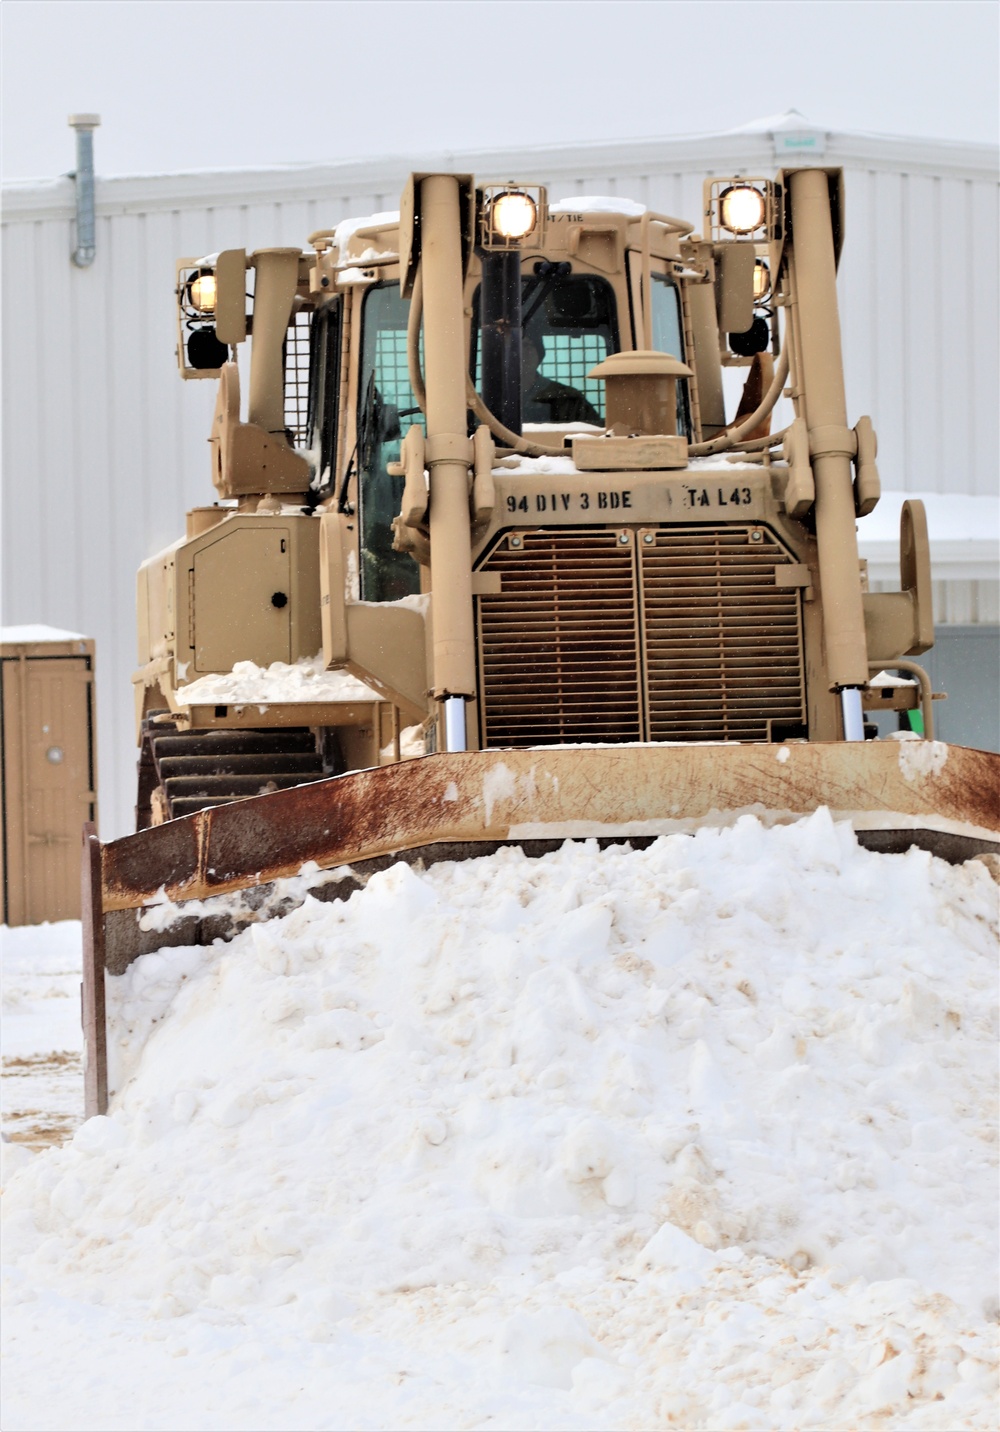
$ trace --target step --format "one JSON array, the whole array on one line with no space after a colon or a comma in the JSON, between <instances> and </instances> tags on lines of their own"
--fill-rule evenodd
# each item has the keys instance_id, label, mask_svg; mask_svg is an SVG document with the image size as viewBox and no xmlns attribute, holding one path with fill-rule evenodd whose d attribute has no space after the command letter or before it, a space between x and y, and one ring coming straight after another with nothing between
<instances>
[{"instance_id":1,"label":"step","mask_svg":"<svg viewBox=\"0 0 1000 1432\"><path fill-rule=\"evenodd\" d=\"M171 802L171 818L175 819L195 813L201 810L229 804L234 802L229 798L224 796L214 797L180 797ZM247 797L239 797L235 799L244 799Z\"/></svg>"},{"instance_id":2,"label":"step","mask_svg":"<svg viewBox=\"0 0 1000 1432\"><path fill-rule=\"evenodd\" d=\"M318 778L323 774L322 760L315 751L287 752L282 751L269 753L218 753L210 755L179 754L161 757L158 763L160 778L164 780L189 775L262 774L302 772L303 781L311 776Z\"/></svg>"},{"instance_id":3,"label":"step","mask_svg":"<svg viewBox=\"0 0 1000 1432\"><path fill-rule=\"evenodd\" d=\"M228 754L259 754L277 752L315 752L315 738L310 730L299 728L284 728L271 731L248 730L198 731L187 733L173 733L152 737L153 748L158 760L164 756Z\"/></svg>"},{"instance_id":4,"label":"step","mask_svg":"<svg viewBox=\"0 0 1000 1432\"><path fill-rule=\"evenodd\" d=\"M163 782L163 787L171 804L177 796L218 796L222 798L233 798L267 793L265 789L284 789L303 784L311 783L308 779L304 780L300 772L285 772L260 775L214 775L210 774L172 777Z\"/></svg>"}]
</instances>

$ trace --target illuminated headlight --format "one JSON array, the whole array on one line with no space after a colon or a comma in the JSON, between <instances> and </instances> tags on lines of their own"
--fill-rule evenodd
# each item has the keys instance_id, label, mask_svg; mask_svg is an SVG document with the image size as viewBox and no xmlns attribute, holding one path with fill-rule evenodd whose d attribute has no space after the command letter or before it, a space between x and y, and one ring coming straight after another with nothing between
<instances>
[{"instance_id":1,"label":"illuminated headlight","mask_svg":"<svg viewBox=\"0 0 1000 1432\"><path fill-rule=\"evenodd\" d=\"M501 193L492 202L490 210L490 225L494 232L504 239L515 242L523 239L532 232L536 224L537 212L535 201L526 193L512 190Z\"/></svg>"},{"instance_id":2,"label":"illuminated headlight","mask_svg":"<svg viewBox=\"0 0 1000 1432\"><path fill-rule=\"evenodd\" d=\"M722 194L720 204L720 218L722 226L731 233L744 235L750 234L762 226L765 216L765 197L760 191L749 185L733 185Z\"/></svg>"},{"instance_id":3,"label":"illuminated headlight","mask_svg":"<svg viewBox=\"0 0 1000 1432\"><path fill-rule=\"evenodd\" d=\"M210 271L200 271L196 276L192 278L187 287L188 300L192 309L202 314L214 314L216 305L216 281L215 274Z\"/></svg>"},{"instance_id":4,"label":"illuminated headlight","mask_svg":"<svg viewBox=\"0 0 1000 1432\"><path fill-rule=\"evenodd\" d=\"M760 259L755 260L753 279L753 297L755 303L759 303L766 297L770 290L770 273L767 263Z\"/></svg>"}]
</instances>

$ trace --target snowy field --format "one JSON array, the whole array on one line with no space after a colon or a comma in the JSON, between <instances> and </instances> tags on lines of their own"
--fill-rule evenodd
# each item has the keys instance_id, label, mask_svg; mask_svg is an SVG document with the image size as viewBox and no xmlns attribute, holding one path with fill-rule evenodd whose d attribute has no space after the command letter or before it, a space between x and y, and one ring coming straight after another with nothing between
<instances>
[{"instance_id":1,"label":"snowy field","mask_svg":"<svg viewBox=\"0 0 1000 1432\"><path fill-rule=\"evenodd\" d=\"M27 1142L5 1144L4 1429L742 1428L993 1428L997 1421L997 887L980 861L954 868L915 850L902 857L868 853L823 811L796 825L765 830L750 816L730 829L661 839L642 852L579 843L532 862L518 850L422 872L397 864L342 905L308 900L290 915L252 927L230 944L146 955L110 984L112 1116L87 1122L66 1145L32 1154ZM76 1051L78 1010L62 927L6 934L8 1052L50 1050Z\"/></svg>"}]
</instances>

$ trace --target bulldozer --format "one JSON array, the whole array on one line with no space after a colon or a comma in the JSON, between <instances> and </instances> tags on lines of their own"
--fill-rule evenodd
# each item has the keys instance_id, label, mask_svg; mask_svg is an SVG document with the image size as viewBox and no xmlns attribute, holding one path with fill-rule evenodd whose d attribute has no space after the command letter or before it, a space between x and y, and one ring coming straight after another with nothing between
<instances>
[{"instance_id":1,"label":"bulldozer","mask_svg":"<svg viewBox=\"0 0 1000 1432\"><path fill-rule=\"evenodd\" d=\"M103 980L148 948L213 939L273 910L278 883L304 866L327 874L320 898L339 898L388 862L466 858L514 841L538 854L569 838L645 841L750 811L788 821L825 805L851 821L865 845L893 852L917 843L955 861L998 850L997 756L935 742L931 681L914 659L933 644L929 541L922 503L902 505L899 591L869 592L856 526L880 500L876 437L870 417L848 420L835 283L846 221L842 171L814 166L704 181L702 227L619 200L549 201L543 186L449 173L412 174L398 211L310 234L307 249L228 250L177 264L177 357L182 378L219 384L208 449L216 500L187 514L186 536L142 565L138 583L140 666L134 678L139 749L136 834L104 845L86 829L83 870L88 1113L107 1107ZM143 930L142 912L164 894L189 912L166 933ZM901 740L879 739L878 711L895 711ZM727 417L726 391L743 376L741 398ZM213 896L239 896L213 914Z\"/></svg>"}]
</instances>

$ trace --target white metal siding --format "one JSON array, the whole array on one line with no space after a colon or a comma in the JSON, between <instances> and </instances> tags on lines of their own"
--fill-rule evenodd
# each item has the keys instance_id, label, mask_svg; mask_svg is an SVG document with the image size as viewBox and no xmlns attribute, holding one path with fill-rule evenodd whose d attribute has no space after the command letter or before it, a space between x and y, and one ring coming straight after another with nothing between
<instances>
[{"instance_id":1,"label":"white metal siding","mask_svg":"<svg viewBox=\"0 0 1000 1432\"><path fill-rule=\"evenodd\" d=\"M70 180L4 189L3 312L4 465L2 614L4 623L43 622L84 631L97 639L102 835L106 838L131 830L134 769L130 674L135 664L134 579L140 561L182 533L185 509L212 499L207 446L215 384L179 381L174 358L174 260L227 247L296 244L347 216L394 208L409 169L438 167L545 181L553 199L588 193L621 194L698 224L705 173L772 173L777 166L768 135L741 135L690 141L600 145L517 154L451 155L324 167L97 181L97 260L88 271L71 266L73 193ZM883 483L909 491L995 492L998 297L996 156L993 148L828 136L823 163L845 166L847 217L841 296L850 414L870 413L878 432ZM937 583L939 620L997 620L990 583Z\"/></svg>"}]
</instances>

